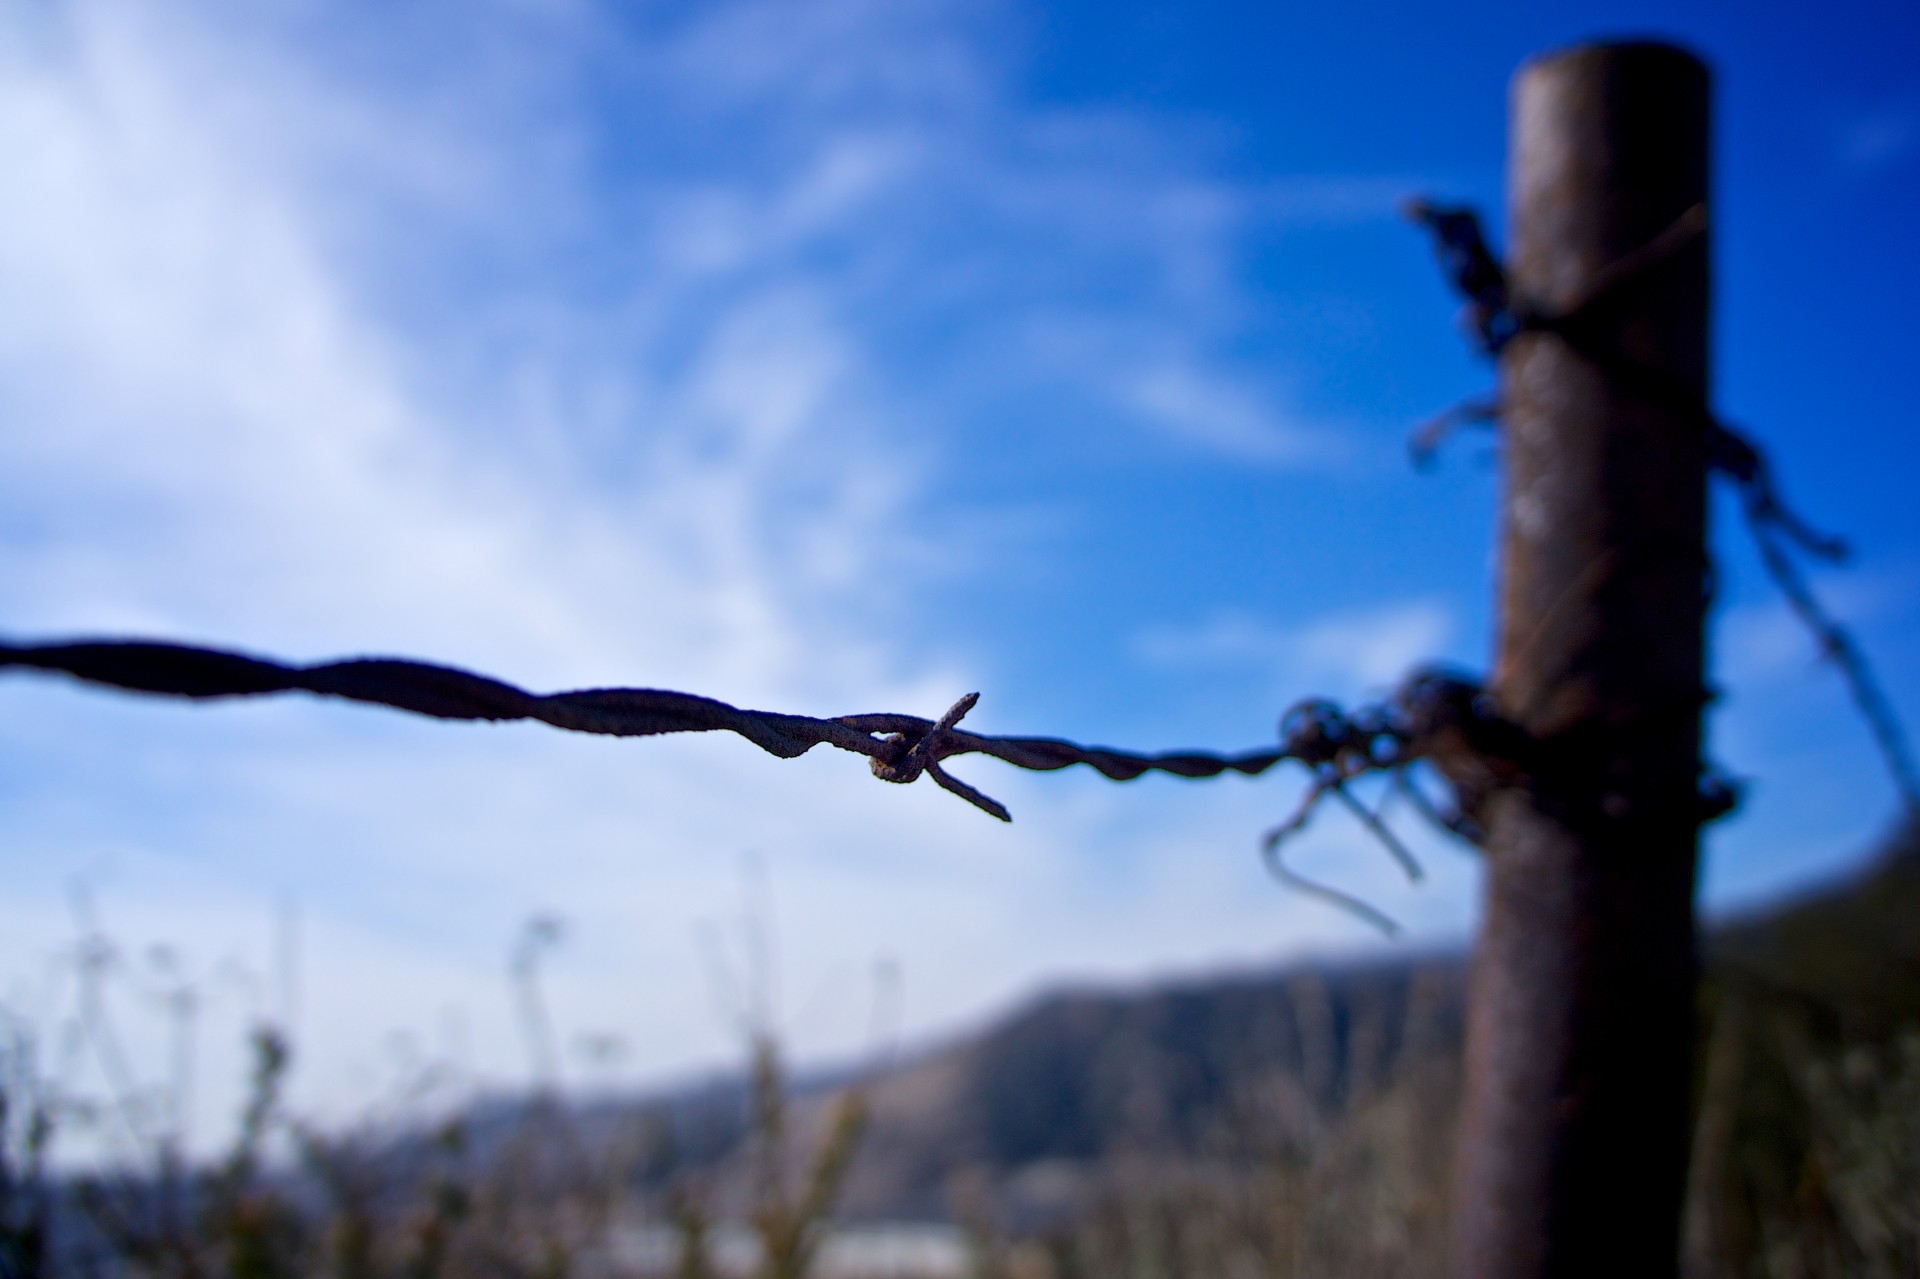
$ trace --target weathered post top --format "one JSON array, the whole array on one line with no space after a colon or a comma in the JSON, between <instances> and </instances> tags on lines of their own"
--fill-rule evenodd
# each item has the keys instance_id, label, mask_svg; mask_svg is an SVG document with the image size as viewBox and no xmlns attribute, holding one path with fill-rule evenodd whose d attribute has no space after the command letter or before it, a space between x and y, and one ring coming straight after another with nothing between
<instances>
[{"instance_id":1,"label":"weathered post top","mask_svg":"<svg viewBox=\"0 0 1920 1279\"><path fill-rule=\"evenodd\" d=\"M1630 704L1697 698L1701 690L1706 498L1706 432L1661 393L1682 390L1701 406L1708 394L1708 256L1704 232L1682 252L1650 269L1579 320L1584 353L1565 337L1542 335L1515 344L1504 365L1508 476L1498 687L1504 705L1539 733ZM1666 44L1624 43L1584 46L1533 60L1515 78L1510 174L1512 237L1509 266L1514 294L1551 315L1573 309L1608 271L1647 247L1708 198L1709 71L1695 56ZM1624 374L1623 364L1657 377L1657 385ZM1690 797L1696 780L1691 757L1685 783Z\"/></svg>"}]
</instances>

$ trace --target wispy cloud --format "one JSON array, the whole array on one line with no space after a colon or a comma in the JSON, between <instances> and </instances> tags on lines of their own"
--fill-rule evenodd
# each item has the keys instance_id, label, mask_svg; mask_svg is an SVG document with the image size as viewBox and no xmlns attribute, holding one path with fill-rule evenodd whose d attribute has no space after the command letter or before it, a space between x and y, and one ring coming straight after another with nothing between
<instances>
[{"instance_id":1,"label":"wispy cloud","mask_svg":"<svg viewBox=\"0 0 1920 1279\"><path fill-rule=\"evenodd\" d=\"M1818 638L1781 598L1759 600L1725 612L1713 636L1718 676L1733 687L1773 684L1802 677L1809 668L1822 660ZM1823 573L1813 587L1824 609L1843 625L1857 628L1893 614L1915 597L1916 585L1912 571L1884 570L1872 572Z\"/></svg>"},{"instance_id":2,"label":"wispy cloud","mask_svg":"<svg viewBox=\"0 0 1920 1279\"><path fill-rule=\"evenodd\" d=\"M1892 102L1848 118L1836 129L1834 144L1837 161L1844 170L1855 173L1876 172L1904 162L1920 152L1920 100L1911 94L1903 100Z\"/></svg>"},{"instance_id":3,"label":"wispy cloud","mask_svg":"<svg viewBox=\"0 0 1920 1279\"><path fill-rule=\"evenodd\" d=\"M625 364L621 377L570 349L568 335L593 324L600 310L549 290L519 290L515 306L562 321L502 368L466 362L491 336L445 311L409 324L417 304L371 277L394 253L382 245L357 260L333 212L353 191L310 203L290 151L323 150L328 129L275 91L280 48L225 45L216 51L231 80L213 99L248 117L245 130L208 111L191 63L210 56L191 26L150 27L132 8L85 6L57 55L10 80L4 113L19 180L0 270L15 314L34 317L10 334L12 415L39 428L7 434L8 497L36 536L11 542L19 624L143 625L319 644L374 640L578 668L616 659L769 690L797 673L789 648L844 652L846 644L810 643L801 600L818 594L823 573L872 593L891 579L872 560L897 537L875 532L911 490L912 456L861 446L873 409L862 383L865 353L816 278L771 280L704 319L671 357L642 333L597 356ZM553 390L595 382L606 413L624 414L622 486L593 483L597 458L569 439L574 407ZM555 213L594 206L591 189L550 192ZM460 158L477 140L457 135L428 148ZM396 231L432 238L433 209ZM641 291L640 303L673 309L685 302ZM270 159L249 149L270 139L281 151ZM383 104L396 120L409 116L403 99Z\"/></svg>"},{"instance_id":4,"label":"wispy cloud","mask_svg":"<svg viewBox=\"0 0 1920 1279\"><path fill-rule=\"evenodd\" d=\"M1444 652L1456 629L1453 608L1437 599L1418 599L1329 614L1292 626L1245 612L1221 612L1192 625L1156 627L1139 633L1133 646L1139 660L1167 667L1258 673L1264 685L1346 694L1390 687L1416 666Z\"/></svg>"},{"instance_id":5,"label":"wispy cloud","mask_svg":"<svg viewBox=\"0 0 1920 1279\"><path fill-rule=\"evenodd\" d=\"M1333 452L1334 444L1327 433L1310 431L1280 416L1270 394L1264 396L1243 381L1207 374L1191 364L1164 364L1127 375L1118 384L1122 402L1178 437L1245 460L1277 464L1298 463Z\"/></svg>"},{"instance_id":6,"label":"wispy cloud","mask_svg":"<svg viewBox=\"0 0 1920 1279\"><path fill-rule=\"evenodd\" d=\"M1205 171L1170 125L1020 105L991 56L993 9L831 1L715 4L655 20L585 4L364 6L338 17L210 1L158 11L122 0L79 0L0 15L0 148L9 158L0 243L0 606L9 632L136 631L250 644L298 658L377 648L466 663L544 687L630 678L798 710L937 709L969 685L964 642L901 638L943 574L981 555L934 539L935 478L988 405L1041 390L1195 451L1298 467L1316 457L1277 380L1229 358L1237 236L1274 210ZM570 1018L624 1018L638 1071L681 1070L726 1050L695 965L690 919L733 900L735 850L754 846L806 872L780 880L792 969L805 973L890 950L904 963L915 1028L980 1011L1052 966L1107 972L1269 953L1285 924L1297 944L1349 935L1347 921L1245 891L1260 872L1243 845L1269 803L1243 788L1148 829L1101 782L981 776L1022 815L1014 831L984 831L937 790L875 787L843 758L773 763L709 741L633 751L531 731L452 728L347 708L286 704L208 713L8 681L0 839L14 892L0 912L0 974L29 973L64 944L63 881L110 866L101 900L131 942L186 940L196 972L261 954L275 901L292 896L307 914L307 1096L341 1110L386 1056L385 1036L456 1005L479 1070L511 1078L519 1057L499 986L500 951L527 910L569 913L589 963L555 965L555 1001ZM1445 623L1406 613L1364 637L1293 635L1293 657L1371 681ZM1151 877L1113 879L1113 849L1141 863L1200 842L1225 851L1172 892ZM857 1018L802 1039L803 1050L844 1050L861 1039ZM1148 783L1128 803L1188 805L1193 792Z\"/></svg>"}]
</instances>

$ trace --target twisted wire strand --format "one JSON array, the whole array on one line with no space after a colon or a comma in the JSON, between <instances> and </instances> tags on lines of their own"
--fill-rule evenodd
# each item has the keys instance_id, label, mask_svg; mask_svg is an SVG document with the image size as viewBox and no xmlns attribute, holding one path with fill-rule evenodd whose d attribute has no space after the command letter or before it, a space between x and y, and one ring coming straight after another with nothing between
<instances>
[{"instance_id":1,"label":"twisted wire strand","mask_svg":"<svg viewBox=\"0 0 1920 1279\"><path fill-rule=\"evenodd\" d=\"M1424 471L1432 467L1445 444L1463 428L1471 426L1498 426L1503 407L1497 397L1484 397L1467 400L1452 406L1422 423L1409 437L1407 443L1410 459L1415 468Z\"/></svg>"},{"instance_id":2,"label":"twisted wire strand","mask_svg":"<svg viewBox=\"0 0 1920 1279\"><path fill-rule=\"evenodd\" d=\"M1294 816L1263 837L1262 854L1276 880L1346 911L1391 936L1399 931L1393 920L1361 899L1293 871L1282 858L1282 846L1305 826L1321 800L1334 795L1415 882L1424 876L1419 862L1382 818L1345 788L1356 777L1385 773L1404 785L1411 765L1457 751L1464 734L1481 743L1498 724L1486 718L1477 683L1453 673L1425 668L1413 671L1389 701L1349 712L1324 699L1302 700L1281 717L1279 747L1228 755L1194 752L1138 754L1041 737L998 737L970 733L957 726L978 701L978 693L965 695L937 720L895 713L857 714L824 719L739 708L711 698L655 688L596 688L542 695L470 671L410 660L370 657L302 666L214 648L141 640L85 640L61 643L0 643L0 667L50 672L126 691L201 700L307 692L450 720L535 720L570 731L629 737L711 731L731 731L779 758L794 758L822 744L865 756L876 778L905 784L925 773L938 785L1004 822L1012 819L1005 807L944 770L943 760L980 753L1027 770L1052 771L1083 763L1111 780L1128 781L1152 771L1199 780L1231 772L1254 777L1289 759L1305 765L1314 777ZM1472 841L1472 830L1439 814L1415 790L1416 810ZM1491 753L1502 754L1512 743L1495 743Z\"/></svg>"},{"instance_id":3,"label":"twisted wire strand","mask_svg":"<svg viewBox=\"0 0 1920 1279\"><path fill-rule=\"evenodd\" d=\"M946 772L941 763L956 755L984 754L1024 769L1049 772L1082 763L1114 781L1126 781L1154 771L1197 780L1229 772L1257 776L1290 756L1283 748L1224 755L1190 752L1138 754L1041 737L997 737L969 733L956 726L979 697L966 695L938 720L894 713L858 714L824 719L745 709L694 694L646 688L594 688L539 695L496 679L451 667L403 659L367 658L299 665L207 647L139 640L88 640L53 644L0 644L0 666L63 673L83 681L135 692L202 700L302 692L378 705L437 719L498 721L535 720L570 731L627 737L710 731L731 731L778 758L794 758L822 744L868 757L873 773L882 780L906 784L927 773L940 786L1003 821L1012 819L1004 806Z\"/></svg>"},{"instance_id":4,"label":"twisted wire strand","mask_svg":"<svg viewBox=\"0 0 1920 1279\"><path fill-rule=\"evenodd\" d=\"M1910 814L1920 815L1920 776L1904 728L1880 685L1865 654L1852 634L1826 611L1771 527L1751 516L1756 542L1764 564L1796 615L1815 636L1823 658L1839 667L1858 711L1867 722Z\"/></svg>"},{"instance_id":5,"label":"twisted wire strand","mask_svg":"<svg viewBox=\"0 0 1920 1279\"><path fill-rule=\"evenodd\" d=\"M1274 878L1298 892L1316 897L1350 914L1392 938L1402 931L1397 921L1361 897L1305 875L1291 867L1283 857L1284 846L1304 829L1321 801L1330 794L1339 800L1398 865L1410 882L1417 883L1425 878L1424 868L1384 819L1382 812L1366 807L1345 784L1350 777L1384 770L1403 776L1406 767L1363 764L1351 774L1328 772L1318 777L1302 798L1294 814L1263 836L1261 846L1264 861Z\"/></svg>"},{"instance_id":6,"label":"twisted wire strand","mask_svg":"<svg viewBox=\"0 0 1920 1279\"><path fill-rule=\"evenodd\" d=\"M1463 842L1475 846L1482 845L1485 839L1485 831L1471 815L1454 806L1444 810L1428 796L1414 779L1410 769L1403 767L1392 771L1392 787L1386 798L1398 796L1406 800L1423 819L1436 828L1445 830ZM1383 797L1382 806L1387 802Z\"/></svg>"},{"instance_id":7,"label":"twisted wire strand","mask_svg":"<svg viewBox=\"0 0 1920 1279\"><path fill-rule=\"evenodd\" d=\"M1262 856L1269 872L1275 879L1300 893L1315 897L1356 917L1390 937L1397 937L1401 930L1397 921L1364 899L1294 870L1283 857L1284 846L1305 828L1322 800L1330 793L1339 796L1352 808L1363 815L1370 830L1377 835L1386 830L1376 817L1356 801L1337 778L1319 778L1303 796L1294 813L1286 821L1266 832L1261 841ZM1410 879L1420 879L1419 868L1389 831L1385 837L1387 846L1408 859Z\"/></svg>"}]
</instances>

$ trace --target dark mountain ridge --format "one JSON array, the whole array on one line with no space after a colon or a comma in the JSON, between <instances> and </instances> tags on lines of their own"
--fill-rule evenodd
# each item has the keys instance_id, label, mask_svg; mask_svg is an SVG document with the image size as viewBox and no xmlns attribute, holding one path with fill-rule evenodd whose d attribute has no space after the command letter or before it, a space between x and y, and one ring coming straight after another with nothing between
<instances>
[{"instance_id":1,"label":"dark mountain ridge","mask_svg":"<svg viewBox=\"0 0 1920 1279\"><path fill-rule=\"evenodd\" d=\"M1334 965L1298 964L1270 973L1188 981L1139 991L1069 992L1042 997L983 1032L898 1067L870 1083L875 1124L848 1186L848 1209L863 1214L939 1212L948 1185L962 1171L1010 1182L1032 1167L1094 1166L1124 1156L1179 1160L1235 1158L1303 1146L1337 1116L1365 1105L1414 1073L1456 1064L1464 1034L1466 959L1453 952ZM1841 1042L1878 1041L1920 1024L1920 822L1901 825L1866 867L1772 905L1708 927L1703 943L1703 1017L1712 1015L1733 991L1769 1006L1792 1005L1811 1052Z\"/></svg>"},{"instance_id":2,"label":"dark mountain ridge","mask_svg":"<svg viewBox=\"0 0 1920 1279\"><path fill-rule=\"evenodd\" d=\"M851 1083L864 1087L872 1121L841 1198L847 1214L860 1218L949 1216L961 1180L1000 1186L1016 1218L1039 1216L1118 1163L1146 1161L1165 1167L1285 1160L1311 1150L1322 1134L1417 1078L1451 1080L1464 1039L1466 958L1441 952L1333 964L1306 962L1269 972L1190 979L1143 989L1071 990L1040 996L979 1032L927 1049L881 1071L827 1071L794 1084L791 1121L801 1146L825 1125L830 1096ZM1708 927L1704 943L1703 1026L1735 999L1766 1009L1810 1054L1844 1042L1878 1041L1920 1024L1920 824L1909 822L1861 869L1789 899ZM690 1167L724 1185L743 1182L748 1131L746 1082L720 1078L641 1102L608 1100L573 1110L582 1131L607 1133L640 1111L670 1137L671 1157L640 1160L638 1180L659 1185ZM476 1135L511 1133L526 1103L503 1099L469 1116ZM1792 1106L1791 1088L1776 1079L1772 1107Z\"/></svg>"}]
</instances>

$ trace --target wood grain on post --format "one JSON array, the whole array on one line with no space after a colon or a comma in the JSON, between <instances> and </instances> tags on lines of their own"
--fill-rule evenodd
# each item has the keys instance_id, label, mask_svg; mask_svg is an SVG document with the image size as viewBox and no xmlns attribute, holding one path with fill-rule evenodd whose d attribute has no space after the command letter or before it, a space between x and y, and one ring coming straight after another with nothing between
<instances>
[{"instance_id":1,"label":"wood grain on post","mask_svg":"<svg viewBox=\"0 0 1920 1279\"><path fill-rule=\"evenodd\" d=\"M1706 445L1700 416L1621 368L1627 361L1705 401L1708 385L1708 258L1704 234L1586 314L1569 333L1525 332L1502 355L1506 482L1496 702L1540 744L1533 784L1499 793L1490 803L1485 918L1471 977L1466 1099L1454 1190L1453 1265L1460 1279L1675 1274L1685 1176L1696 969L1694 912L1706 591ZM1708 196L1709 72L1697 58L1669 46L1644 43L1583 46L1529 63L1514 84L1510 273L1516 298L1548 315L1571 308L1602 273L1652 242Z\"/></svg>"}]
</instances>

